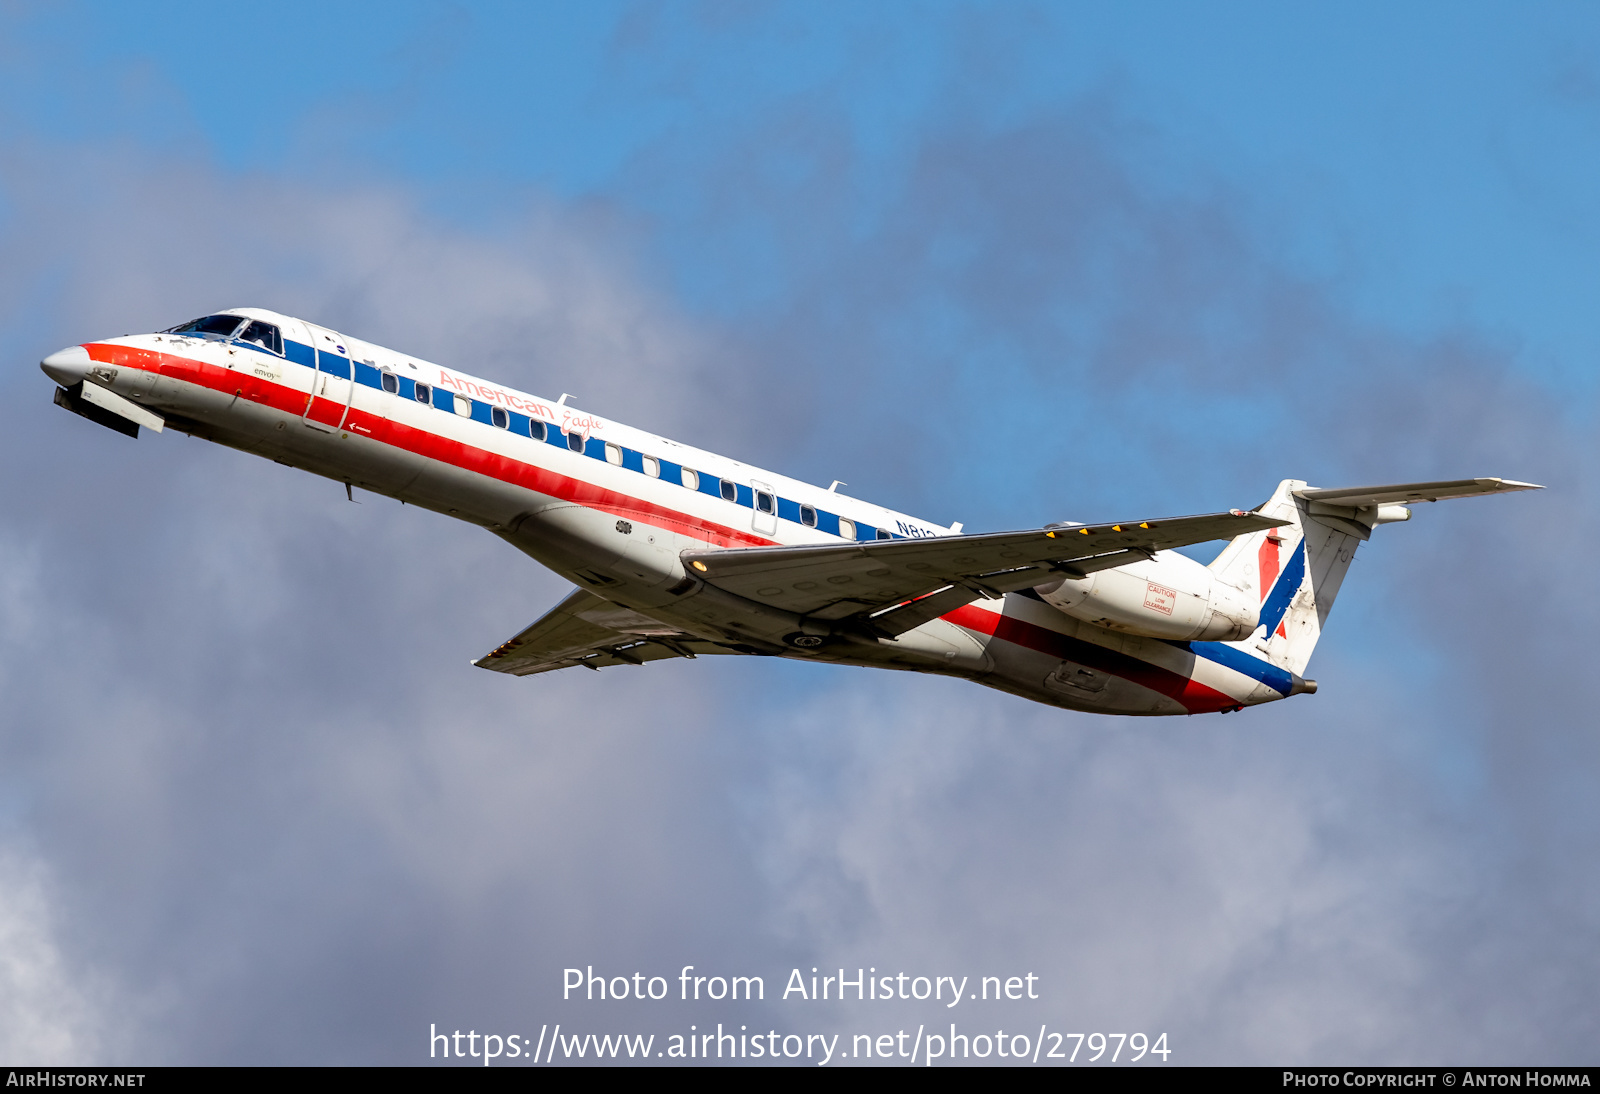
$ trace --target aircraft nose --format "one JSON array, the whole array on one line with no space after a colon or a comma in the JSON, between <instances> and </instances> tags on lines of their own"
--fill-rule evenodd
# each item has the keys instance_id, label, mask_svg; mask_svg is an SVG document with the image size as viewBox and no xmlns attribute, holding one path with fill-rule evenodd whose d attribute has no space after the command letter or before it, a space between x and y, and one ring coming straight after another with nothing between
<instances>
[{"instance_id":1,"label":"aircraft nose","mask_svg":"<svg viewBox=\"0 0 1600 1094\"><path fill-rule=\"evenodd\" d=\"M86 349L80 344L60 350L45 357L41 362L41 367L44 372L64 387L69 387L86 379L92 365L91 359Z\"/></svg>"}]
</instances>

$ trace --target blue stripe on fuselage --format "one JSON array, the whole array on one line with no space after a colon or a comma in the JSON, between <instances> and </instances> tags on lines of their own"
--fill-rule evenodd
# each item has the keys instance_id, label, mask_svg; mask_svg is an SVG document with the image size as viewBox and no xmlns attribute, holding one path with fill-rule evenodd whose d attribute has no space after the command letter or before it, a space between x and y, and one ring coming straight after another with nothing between
<instances>
[{"instance_id":1,"label":"blue stripe on fuselage","mask_svg":"<svg viewBox=\"0 0 1600 1094\"><path fill-rule=\"evenodd\" d=\"M318 351L318 371L349 380L351 376L349 359L339 355L325 351Z\"/></svg>"},{"instance_id":2,"label":"blue stripe on fuselage","mask_svg":"<svg viewBox=\"0 0 1600 1094\"><path fill-rule=\"evenodd\" d=\"M1272 688L1285 696L1291 693L1293 682L1292 674L1231 645L1218 642L1177 642L1173 644L1191 651L1194 655L1222 665Z\"/></svg>"},{"instance_id":3,"label":"blue stripe on fuselage","mask_svg":"<svg viewBox=\"0 0 1600 1094\"><path fill-rule=\"evenodd\" d=\"M252 342L240 341L235 341L228 344L232 347L243 348L255 351L274 358L279 358L283 356L267 348L261 346Z\"/></svg>"},{"instance_id":4,"label":"blue stripe on fuselage","mask_svg":"<svg viewBox=\"0 0 1600 1094\"><path fill-rule=\"evenodd\" d=\"M383 369L285 338L285 359L381 391ZM816 507L816 530L839 536L839 515ZM781 519L802 525L799 502L777 497L777 515ZM456 394L435 386L432 390L431 406L441 411L454 412ZM509 411L509 432L532 437L532 418ZM623 454L622 468L643 474L643 453L619 445ZM721 498L721 478L701 472L697 492ZM683 465L658 457L661 480L680 483ZM544 426L544 436L532 438L560 448L570 448L567 437L560 429ZM471 420L492 425L491 405L480 400L468 399L472 409ZM417 381L410 377L397 375L399 390L394 395L403 400L415 401ZM735 483L735 504L748 508L754 508L754 493L750 485ZM604 441L589 437L580 455L604 461ZM878 527L856 521L857 540L870 541L877 538ZM898 533L891 533L891 539L907 538Z\"/></svg>"}]
</instances>

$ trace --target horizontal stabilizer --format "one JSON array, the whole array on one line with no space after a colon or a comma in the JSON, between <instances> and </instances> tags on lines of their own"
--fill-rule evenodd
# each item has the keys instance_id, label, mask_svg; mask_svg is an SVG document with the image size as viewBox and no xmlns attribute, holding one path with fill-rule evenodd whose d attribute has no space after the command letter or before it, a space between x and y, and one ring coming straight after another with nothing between
<instances>
[{"instance_id":1,"label":"horizontal stabilizer","mask_svg":"<svg viewBox=\"0 0 1600 1094\"><path fill-rule=\"evenodd\" d=\"M1544 489L1535 484L1497 478L1475 478L1462 480L1329 489L1304 488L1293 492L1296 496L1309 501L1357 509L1385 505L1430 502L1452 498L1486 495L1514 491Z\"/></svg>"}]
</instances>

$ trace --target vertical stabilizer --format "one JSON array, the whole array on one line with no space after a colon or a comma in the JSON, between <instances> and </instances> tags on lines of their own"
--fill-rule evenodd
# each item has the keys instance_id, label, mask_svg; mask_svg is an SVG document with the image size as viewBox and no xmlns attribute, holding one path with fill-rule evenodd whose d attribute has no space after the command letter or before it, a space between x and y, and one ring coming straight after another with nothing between
<instances>
[{"instance_id":1,"label":"vertical stabilizer","mask_svg":"<svg viewBox=\"0 0 1600 1094\"><path fill-rule=\"evenodd\" d=\"M1245 535L1232 540L1210 567L1220 581L1255 595L1260 605L1260 622L1250 638L1236 644L1295 674L1303 674L1358 545L1370 535L1371 525L1362 519L1365 511L1322 505L1295 496L1308 486L1301 480L1285 480L1256 512L1292 522L1286 526Z\"/></svg>"}]
</instances>

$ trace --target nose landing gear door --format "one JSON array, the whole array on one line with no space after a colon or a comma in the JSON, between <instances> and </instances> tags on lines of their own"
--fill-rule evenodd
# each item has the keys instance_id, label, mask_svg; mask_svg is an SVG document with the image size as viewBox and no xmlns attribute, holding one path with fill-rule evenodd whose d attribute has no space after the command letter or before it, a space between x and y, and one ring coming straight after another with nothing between
<instances>
[{"instance_id":1,"label":"nose landing gear door","mask_svg":"<svg viewBox=\"0 0 1600 1094\"><path fill-rule=\"evenodd\" d=\"M336 432L343 427L352 401L354 388L352 363L343 339L334 331L307 324L314 343L316 366L302 419L308 427L325 432Z\"/></svg>"}]
</instances>

